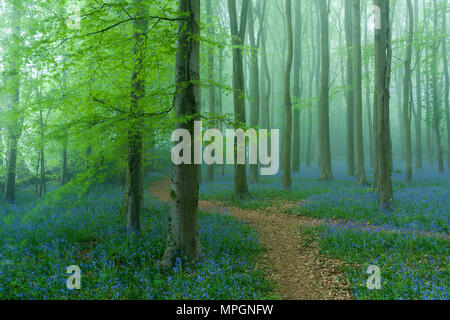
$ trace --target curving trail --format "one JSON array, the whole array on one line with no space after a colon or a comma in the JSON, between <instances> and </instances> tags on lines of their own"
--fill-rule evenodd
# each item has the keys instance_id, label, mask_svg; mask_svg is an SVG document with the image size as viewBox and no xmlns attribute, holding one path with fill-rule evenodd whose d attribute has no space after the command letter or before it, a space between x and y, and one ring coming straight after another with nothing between
<instances>
[{"instance_id":1,"label":"curving trail","mask_svg":"<svg viewBox=\"0 0 450 320\"><path fill-rule=\"evenodd\" d=\"M263 254L263 258L259 259L257 267L265 271L275 286L275 292L281 299L292 300L352 299L351 294L345 283L344 277L338 270L341 265L339 261L329 259L320 254L317 245L305 238L300 230L303 227L321 224L320 220L277 213L282 209L274 207L262 210L245 210L234 207L226 206L222 203L217 201L199 201L199 209L203 211L230 215L255 227L259 235L259 239L267 250ZM151 184L148 190L152 195L163 201L169 201L169 194L170 178Z\"/></svg>"}]
</instances>

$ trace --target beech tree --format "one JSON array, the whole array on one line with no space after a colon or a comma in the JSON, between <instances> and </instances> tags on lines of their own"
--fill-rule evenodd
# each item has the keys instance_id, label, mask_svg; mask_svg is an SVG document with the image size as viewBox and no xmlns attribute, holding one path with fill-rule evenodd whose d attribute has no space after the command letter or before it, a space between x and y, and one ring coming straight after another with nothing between
<instances>
[{"instance_id":1,"label":"beech tree","mask_svg":"<svg viewBox=\"0 0 450 320\"><path fill-rule=\"evenodd\" d=\"M365 168L363 129L362 114L362 65L361 42L361 9L359 0L353 0L353 20L354 24L353 45L354 77L353 75L354 83L353 94L355 118L356 153L357 177L357 184L363 186L368 184L366 177Z\"/></svg>"},{"instance_id":2,"label":"beech tree","mask_svg":"<svg viewBox=\"0 0 450 320\"><path fill-rule=\"evenodd\" d=\"M202 251L199 237L198 224L199 165L194 164L195 151L192 143L191 148L191 164L182 164L173 166L170 195L166 247L162 264L169 267L179 258L190 261L195 261L200 258ZM175 79L176 83L175 108L175 117L183 121L176 121L176 129L185 129L194 137L194 122L199 112L200 48L199 38L200 34L200 0L179 0L179 11L184 14L178 23L178 32Z\"/></svg>"},{"instance_id":3,"label":"beech tree","mask_svg":"<svg viewBox=\"0 0 450 320\"><path fill-rule=\"evenodd\" d=\"M4 199L11 202L15 201L16 185L16 171L17 163L18 143L22 130L22 121L19 115L20 83L19 73L22 62L22 53L21 48L22 44L21 35L21 9L17 3L11 5L11 26L12 31L11 36L11 42L9 59L10 75L8 81L10 83L11 91L9 106L9 112L13 120L8 124L7 149L7 163L5 184Z\"/></svg>"},{"instance_id":4,"label":"beech tree","mask_svg":"<svg viewBox=\"0 0 450 320\"><path fill-rule=\"evenodd\" d=\"M320 151L321 157L320 165L321 171L321 180L332 180L333 178L331 159L330 139L329 116L329 68L330 64L329 49L329 22L328 24L329 2L326 0L320 0L319 7L321 26L321 66L320 89L320 97L319 120Z\"/></svg>"},{"instance_id":5,"label":"beech tree","mask_svg":"<svg viewBox=\"0 0 450 320\"><path fill-rule=\"evenodd\" d=\"M346 91L347 111L347 163L349 176L355 176L355 166L354 143L355 139L354 132L354 86L353 57L353 27L352 4L352 0L345 0L345 32L347 48L347 87Z\"/></svg>"},{"instance_id":6,"label":"beech tree","mask_svg":"<svg viewBox=\"0 0 450 320\"><path fill-rule=\"evenodd\" d=\"M412 177L412 152L411 129L411 118L410 95L411 73L412 49L414 30L414 23L413 10L411 0L407 0L409 29L408 27L408 37L406 51L405 67L403 87L403 116L405 132L405 139L406 169L406 182L407 184L411 183Z\"/></svg>"},{"instance_id":7,"label":"beech tree","mask_svg":"<svg viewBox=\"0 0 450 320\"><path fill-rule=\"evenodd\" d=\"M207 49L208 53L208 71L207 69L209 86L208 93L208 99L209 113L214 116L216 112L216 89L214 83L214 75L215 55L214 48L210 45ZM209 25L209 29L208 31L211 36L214 34L214 28L212 18L212 14L213 14L211 5L211 1L206 1L206 13L208 17L207 22ZM212 164L207 166L207 173L205 179L207 181L214 181L214 164ZM217 121L215 124L217 125Z\"/></svg>"},{"instance_id":8,"label":"beech tree","mask_svg":"<svg viewBox=\"0 0 450 320\"><path fill-rule=\"evenodd\" d=\"M293 90L294 104L295 106L293 112L293 138L292 143L293 145L292 172L300 172L301 152L301 133L300 135L302 103L301 102L303 85L302 82L302 61L303 57L302 52L302 31L303 33L302 24L302 0L296 0L295 3L294 47L293 82Z\"/></svg>"},{"instance_id":9,"label":"beech tree","mask_svg":"<svg viewBox=\"0 0 450 320\"><path fill-rule=\"evenodd\" d=\"M147 8L142 0L134 0L133 4L136 10L136 15L133 21L133 33L136 43L133 49L133 68L131 76L131 99L129 116L131 125L128 131L128 148L127 175L129 178L126 194L128 195L127 216L127 229L129 233L136 234L140 233L140 218L143 182L142 171L143 128L142 119L143 110L142 109L141 101L145 96L145 69L144 60L147 42L146 34L148 27L148 21L146 17L145 19Z\"/></svg>"},{"instance_id":10,"label":"beech tree","mask_svg":"<svg viewBox=\"0 0 450 320\"><path fill-rule=\"evenodd\" d=\"M283 144L284 145L283 152L283 174L282 181L284 189L289 189L291 186L291 157L292 135L292 112L291 89L291 73L293 61L293 32L292 19L291 0L286 0L285 5L286 26L287 32L288 49L287 49L285 73L284 78L284 110L285 114Z\"/></svg>"},{"instance_id":11,"label":"beech tree","mask_svg":"<svg viewBox=\"0 0 450 320\"><path fill-rule=\"evenodd\" d=\"M375 4L380 8L381 28L375 30L375 85L374 110L375 154L375 170L374 174L375 182L375 190L378 192L380 208L383 210L392 210L393 206L393 197L391 175L392 168L391 163L391 150L390 130L389 115L390 97L389 93L390 89L390 78L392 59L391 37L390 32L390 0L376 0Z\"/></svg>"},{"instance_id":12,"label":"beech tree","mask_svg":"<svg viewBox=\"0 0 450 320\"><path fill-rule=\"evenodd\" d=\"M446 36L444 36L442 40L442 54L444 73L445 82L444 99L445 112L447 133L447 166L449 177L450 175L450 108L449 103L450 81L449 72L448 68L447 45L447 41ZM447 21L446 23L447 7L446 2L444 2L442 8L442 34L447 35Z\"/></svg>"},{"instance_id":13,"label":"beech tree","mask_svg":"<svg viewBox=\"0 0 450 320\"><path fill-rule=\"evenodd\" d=\"M244 44L247 24L249 0L243 0L242 4L239 27L235 0L227 0L229 13L231 36L232 36L233 74L232 78L233 88L233 97L235 121L242 124L246 124L245 95L245 87L242 48ZM235 156L235 169L234 173L235 191L235 196L241 199L247 197L249 194L247 181L246 166L245 164L238 164ZM237 150L237 141L235 141L235 150Z\"/></svg>"},{"instance_id":14,"label":"beech tree","mask_svg":"<svg viewBox=\"0 0 450 320\"><path fill-rule=\"evenodd\" d=\"M415 134L416 156L416 168L420 170L423 166L422 147L422 85L422 81L421 52L421 47L416 43L415 52L415 64L416 73L415 71L416 97L415 126ZM414 14L417 22L419 21L419 0L415 0L414 7ZM415 31L417 35L419 32L419 23L416 23L415 24Z\"/></svg>"},{"instance_id":15,"label":"beech tree","mask_svg":"<svg viewBox=\"0 0 450 320\"><path fill-rule=\"evenodd\" d=\"M433 9L434 38L432 48L432 62L431 66L432 82L432 98L433 127L435 135L437 154L438 168L439 172L443 172L444 168L440 125L441 123L440 100L438 85L438 66L439 38L439 24L438 15L439 13L437 0L433 0Z\"/></svg>"}]
</instances>

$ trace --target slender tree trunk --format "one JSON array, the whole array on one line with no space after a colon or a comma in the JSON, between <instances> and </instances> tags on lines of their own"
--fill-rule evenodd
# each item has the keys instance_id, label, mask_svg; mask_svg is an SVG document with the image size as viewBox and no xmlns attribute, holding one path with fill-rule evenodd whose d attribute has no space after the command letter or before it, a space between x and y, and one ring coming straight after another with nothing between
<instances>
[{"instance_id":1,"label":"slender tree trunk","mask_svg":"<svg viewBox=\"0 0 450 320\"><path fill-rule=\"evenodd\" d=\"M286 0L285 5L286 23L288 47L286 60L286 64L284 82L284 108L285 114L283 147L283 169L282 184L285 189L290 189L291 185L291 156L292 134L292 113L291 90L291 75L293 60L293 32L292 19L291 0Z\"/></svg>"},{"instance_id":2,"label":"slender tree trunk","mask_svg":"<svg viewBox=\"0 0 450 320\"><path fill-rule=\"evenodd\" d=\"M128 152L127 167L130 181L128 187L128 205L127 228L129 234L136 235L140 233L140 222L142 179L142 151L143 147L142 128L142 109L139 101L145 97L145 71L144 60L146 49L146 34L148 27L148 20L145 18L140 18L133 21L134 37L136 41L133 51L133 68L131 76L131 86L130 127L128 130ZM134 0L133 4L136 9L136 17L144 17L147 10L143 0Z\"/></svg>"},{"instance_id":3,"label":"slender tree trunk","mask_svg":"<svg viewBox=\"0 0 450 320\"><path fill-rule=\"evenodd\" d=\"M131 180L130 179L130 171L128 167L127 166L126 170L125 179L124 198L121 206L120 213L121 216L125 216L128 212L129 194L131 186L130 185ZM127 165L128 166L128 162Z\"/></svg>"},{"instance_id":4,"label":"slender tree trunk","mask_svg":"<svg viewBox=\"0 0 450 320\"><path fill-rule=\"evenodd\" d=\"M45 165L44 152L44 148L42 145L41 147L40 154L41 152L40 161L40 197L41 197L45 194L46 190L45 181Z\"/></svg>"},{"instance_id":5,"label":"slender tree trunk","mask_svg":"<svg viewBox=\"0 0 450 320\"><path fill-rule=\"evenodd\" d=\"M178 258L193 262L197 261L202 254L198 226L198 204L199 182L198 177L200 165L192 164L195 156L194 143L191 147L191 164L174 165L172 178L166 247L162 266L172 266ZM200 28L200 0L179 0L179 11L187 13L184 20L178 21L178 36L176 60L176 82L177 88L175 98L175 109L176 119L194 115L199 113L199 103L200 57L200 46L199 42ZM176 122L176 129L186 129L193 137L194 133L194 118L184 122Z\"/></svg>"},{"instance_id":6,"label":"slender tree trunk","mask_svg":"<svg viewBox=\"0 0 450 320\"><path fill-rule=\"evenodd\" d=\"M447 53L447 37L442 38L442 54L444 70L445 84L444 102L445 108L446 125L447 133L447 164L448 174L450 177L450 109L449 102L450 82L448 66ZM446 16L448 7L446 1L443 6L443 10L442 14L443 16L442 29L442 33L447 36L447 27Z\"/></svg>"},{"instance_id":7,"label":"slender tree trunk","mask_svg":"<svg viewBox=\"0 0 450 320\"><path fill-rule=\"evenodd\" d=\"M402 107L402 79L401 71L400 68L396 74L395 82L396 80L396 87L397 105L396 103L400 135L399 136L399 143L401 154L401 158L402 164L406 164L405 142L404 144L405 138L405 124Z\"/></svg>"},{"instance_id":8,"label":"slender tree trunk","mask_svg":"<svg viewBox=\"0 0 450 320\"><path fill-rule=\"evenodd\" d=\"M311 165L312 157L312 141L313 119L313 93L314 83L316 72L316 57L318 56L316 47L316 43L315 39L316 39L314 31L313 20L314 15L313 12L313 4L311 1L310 5L311 33L311 52L312 50L311 59L312 63L311 64L310 88L310 92L309 96L311 100L311 104L308 108L308 118L307 139L306 160L306 164L308 167ZM316 32L320 32L317 29Z\"/></svg>"},{"instance_id":9,"label":"slender tree trunk","mask_svg":"<svg viewBox=\"0 0 450 320\"><path fill-rule=\"evenodd\" d=\"M238 30L238 21L236 7L236 2L233 0L228 0L228 5L230 21L230 26L232 38L233 52L233 95L235 119L238 122L245 124L246 122L245 97L245 88L243 64L242 47L244 44L248 14L249 0L243 0L240 21L240 26ZM240 199L246 198L249 195L246 174L246 164L238 164L235 157L235 170L234 174L235 188L235 196ZM235 141L235 150L237 150L237 141Z\"/></svg>"},{"instance_id":10,"label":"slender tree trunk","mask_svg":"<svg viewBox=\"0 0 450 320\"><path fill-rule=\"evenodd\" d=\"M420 169L423 167L422 146L422 94L421 71L422 73L421 64L421 48L418 46L416 46L415 55L416 53L416 101L417 109L415 117L415 126L416 140L415 138L416 146L416 168ZM419 21L419 0L415 0L415 13L416 21ZM420 32L419 31L419 23L416 23L416 33Z\"/></svg>"},{"instance_id":11,"label":"slender tree trunk","mask_svg":"<svg viewBox=\"0 0 450 320\"><path fill-rule=\"evenodd\" d=\"M353 68L354 70L354 88L353 93L355 117L356 152L357 180L357 184L363 186L368 185L366 177L365 168L363 131L362 116L362 65L361 42L361 13L360 0L353 0L353 25L354 29L353 42L354 64Z\"/></svg>"},{"instance_id":12,"label":"slender tree trunk","mask_svg":"<svg viewBox=\"0 0 450 320\"><path fill-rule=\"evenodd\" d=\"M300 131L301 121L300 117L301 113L300 105L302 88L301 87L302 52L302 13L301 0L295 0L295 37L294 41L295 45L294 56L294 69L293 67L294 76L293 93L296 106L293 111L293 155L292 168L293 172L299 172L301 159L300 157L301 143Z\"/></svg>"},{"instance_id":13,"label":"slender tree trunk","mask_svg":"<svg viewBox=\"0 0 450 320\"><path fill-rule=\"evenodd\" d=\"M63 148L61 152L61 167L60 180L60 184L63 185L67 183L67 139L68 141L67 136L65 136L63 142Z\"/></svg>"},{"instance_id":14,"label":"slender tree trunk","mask_svg":"<svg viewBox=\"0 0 450 320\"><path fill-rule=\"evenodd\" d=\"M431 167L432 166L434 161L433 157L432 134L432 101L430 95L431 86L430 85L430 77L431 69L429 66L427 69L428 72L425 73L426 81L425 99L426 101L426 120L427 118L426 124L427 154L428 163ZM427 53L426 56L428 56Z\"/></svg>"},{"instance_id":15,"label":"slender tree trunk","mask_svg":"<svg viewBox=\"0 0 450 320\"><path fill-rule=\"evenodd\" d=\"M268 130L272 129L271 128L271 108L270 103L272 88L272 80L271 76L267 57L266 42L266 37L267 31L263 29L261 36L262 55L263 69L265 80L266 87L265 88L265 93L264 98L262 102L262 118L263 120L262 127ZM271 137L269 135L268 140L268 145L270 145L270 141Z\"/></svg>"},{"instance_id":16,"label":"slender tree trunk","mask_svg":"<svg viewBox=\"0 0 450 320\"><path fill-rule=\"evenodd\" d=\"M45 140L44 131L44 123L42 110L39 111L40 127L40 147L39 152L40 154L39 158L40 166L39 164L40 172L40 176L39 197L42 197L45 192L46 192L45 179L45 168L44 147ZM37 93L38 106L39 105L40 107L40 93L38 89L36 89Z\"/></svg>"},{"instance_id":17,"label":"slender tree trunk","mask_svg":"<svg viewBox=\"0 0 450 320\"><path fill-rule=\"evenodd\" d=\"M215 95L214 74L215 54L214 50L210 44L207 49L208 51L208 78L209 86L208 95L209 113L213 116L215 113L215 104L216 106ZM209 25L209 33L211 37L214 33L214 28L212 22L212 15L213 13L211 7L211 1L206 1L206 12L208 16L207 21ZM208 181L214 181L214 164L210 164L212 165L207 165L207 170L205 180Z\"/></svg>"},{"instance_id":18,"label":"slender tree trunk","mask_svg":"<svg viewBox=\"0 0 450 320\"><path fill-rule=\"evenodd\" d=\"M369 64L369 60L366 60L365 65L365 78L366 86L365 90L366 98L366 105L368 120L368 126L369 148L369 162L370 168L374 168L374 160L373 131L372 110L370 98L370 83ZM367 11L366 9L365 18L365 45L368 46L368 24Z\"/></svg>"},{"instance_id":19,"label":"slender tree trunk","mask_svg":"<svg viewBox=\"0 0 450 320\"><path fill-rule=\"evenodd\" d=\"M390 210L393 208L393 200L391 174L391 159L390 155L391 151L389 113L389 102L390 78L392 58L392 54L390 40L390 0L375 0L374 4L380 8L381 12L381 28L375 30L375 84L374 109L376 113L374 120L376 149L376 186L379 197L380 208Z\"/></svg>"},{"instance_id":20,"label":"slender tree trunk","mask_svg":"<svg viewBox=\"0 0 450 320\"><path fill-rule=\"evenodd\" d=\"M217 91L217 105L219 114L222 116L224 115L223 106L223 96L222 89L220 86ZM224 56L223 54L224 48L221 48L219 52L219 83L223 85L223 64ZM225 164L222 164L221 167L222 176L226 175L225 174ZM219 128L222 133L223 130L223 124L221 120L219 123Z\"/></svg>"},{"instance_id":21,"label":"slender tree trunk","mask_svg":"<svg viewBox=\"0 0 450 320\"><path fill-rule=\"evenodd\" d=\"M321 29L321 76L320 99L319 120L320 132L321 166L321 180L328 181L333 179L331 160L330 140L329 121L329 74L330 70L329 68L330 64L329 49L329 26L328 17L329 13L328 0L320 0L320 7Z\"/></svg>"},{"instance_id":22,"label":"slender tree trunk","mask_svg":"<svg viewBox=\"0 0 450 320\"><path fill-rule=\"evenodd\" d=\"M21 60L21 50L17 39L20 39L21 29L21 13L18 5L14 5L12 11L12 36L13 43L11 46L10 65L11 93L11 113L18 112L19 102L20 81L19 76ZM15 201L16 181L16 173L18 141L21 134L21 120L17 121L13 121L9 124L7 144L8 151L4 197L5 200L11 202Z\"/></svg>"},{"instance_id":23,"label":"slender tree trunk","mask_svg":"<svg viewBox=\"0 0 450 320\"><path fill-rule=\"evenodd\" d=\"M249 5L248 14L248 22L250 45L252 47L250 59L250 94L252 98L250 111L250 126L255 127L259 126L260 114L259 115L260 107L259 68L259 44L256 39L255 34L254 20L254 16L253 12L254 10L253 5ZM249 164L249 181L252 183L256 183L258 180L258 164Z\"/></svg>"},{"instance_id":24,"label":"slender tree trunk","mask_svg":"<svg viewBox=\"0 0 450 320\"><path fill-rule=\"evenodd\" d=\"M321 61L323 53L321 46L321 27L320 8L319 8L321 0L319 2L315 2L317 11L317 21L316 44L317 53L316 58L316 73L315 80L316 78L315 84L316 88L315 88L317 100L317 111L315 114L316 119L314 120L317 124L317 138L315 139L316 143L312 146L316 152L312 152L312 154L316 153L315 156L317 156L318 163L318 167L321 168L321 159L322 153L320 147L321 143L320 138L321 134L320 133L321 128L320 123L321 123L320 116L320 106L321 84ZM318 145L318 148L315 148L314 145Z\"/></svg>"},{"instance_id":25,"label":"slender tree trunk","mask_svg":"<svg viewBox=\"0 0 450 320\"><path fill-rule=\"evenodd\" d=\"M355 129L354 124L354 97L353 99L355 85L354 80L354 74L353 70L354 66L353 55L353 29L352 4L352 0L345 0L345 30L347 49L347 86L346 90L347 112L347 156L348 176L355 176L355 156L354 151L355 147L354 144L355 138L354 133Z\"/></svg>"},{"instance_id":26,"label":"slender tree trunk","mask_svg":"<svg viewBox=\"0 0 450 320\"><path fill-rule=\"evenodd\" d=\"M439 172L444 172L443 155L441 140L440 124L441 120L439 95L438 84L438 49L439 43L438 38L439 34L438 19L438 9L437 0L433 0L434 6L434 43L432 49L433 54L432 57L432 78L433 100L433 128L435 132L436 141L436 145L438 160L438 168Z\"/></svg>"},{"instance_id":27,"label":"slender tree trunk","mask_svg":"<svg viewBox=\"0 0 450 320\"><path fill-rule=\"evenodd\" d=\"M411 121L410 98L411 69L412 53L412 46L414 31L414 23L413 10L411 0L407 0L408 14L409 25L408 38L407 44L405 66L405 71L403 87L403 114L405 133L405 138L404 142L405 144L406 166L406 183L410 184L412 180L412 152L411 129Z\"/></svg>"}]
</instances>

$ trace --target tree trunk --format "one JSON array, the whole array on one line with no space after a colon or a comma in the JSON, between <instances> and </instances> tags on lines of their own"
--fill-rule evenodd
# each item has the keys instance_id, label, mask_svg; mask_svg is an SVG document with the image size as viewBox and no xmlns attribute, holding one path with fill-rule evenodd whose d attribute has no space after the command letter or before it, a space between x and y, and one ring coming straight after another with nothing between
<instances>
[{"instance_id":1,"label":"tree trunk","mask_svg":"<svg viewBox=\"0 0 450 320\"><path fill-rule=\"evenodd\" d=\"M142 151L143 147L142 136L142 129L143 125L141 117L142 113L142 108L139 103L145 96L145 73L144 58L146 54L146 34L148 27L148 20L144 18L133 20L133 30L136 41L133 51L133 68L131 76L131 85L130 126L128 130L128 149L127 168L129 176L127 223L127 230L129 234L136 235L140 233L140 222L142 179ZM142 0L134 0L133 4L136 9L136 17L145 17L147 8Z\"/></svg>"},{"instance_id":2,"label":"tree trunk","mask_svg":"<svg viewBox=\"0 0 450 320\"><path fill-rule=\"evenodd\" d=\"M294 56L294 66L293 70L294 74L293 93L296 105L293 111L293 153L292 168L293 172L299 172L301 159L300 157L301 143L300 130L301 122L300 118L301 114L300 104L301 100L301 90L302 92L301 83L302 55L302 6L301 8L302 0L295 0L295 37L294 41L295 45Z\"/></svg>"},{"instance_id":3,"label":"tree trunk","mask_svg":"<svg viewBox=\"0 0 450 320\"><path fill-rule=\"evenodd\" d=\"M68 141L67 136L65 136L63 142L63 148L61 152L61 168L60 179L59 181L61 186L67 183L67 139Z\"/></svg>"},{"instance_id":4,"label":"tree trunk","mask_svg":"<svg viewBox=\"0 0 450 320\"><path fill-rule=\"evenodd\" d=\"M402 165L406 163L405 142L404 144L405 138L405 124L402 107L402 87L403 89L402 83L402 79L401 71L400 68L396 74L395 82L396 80L396 87L397 105L396 103L400 135L399 136L399 144L401 153L401 157Z\"/></svg>"},{"instance_id":5,"label":"tree trunk","mask_svg":"<svg viewBox=\"0 0 450 320\"><path fill-rule=\"evenodd\" d=\"M39 197L41 197L46 193L45 178L45 168L44 147L45 139L44 132L44 126L45 126L43 118L42 110L39 111L40 121L40 147L39 154L40 152L39 158L40 166L39 164L40 172L40 178L39 193ZM40 107L40 94L38 89L36 89L37 93L38 106L39 105Z\"/></svg>"},{"instance_id":6,"label":"tree trunk","mask_svg":"<svg viewBox=\"0 0 450 320\"><path fill-rule=\"evenodd\" d=\"M211 45L208 45L208 80L209 84L208 97L209 111L210 115L215 115L215 96L214 73L214 65L215 61L214 54L214 50ZM209 34L211 37L214 33L214 29L213 25L212 16L211 1L206 1L206 12L208 16L207 21L209 25ZM209 164L211 165L207 165L207 170L205 180L208 181L214 181L214 164Z\"/></svg>"},{"instance_id":7,"label":"tree trunk","mask_svg":"<svg viewBox=\"0 0 450 320\"><path fill-rule=\"evenodd\" d=\"M222 116L224 115L223 106L223 104L222 87L219 87L217 91L217 101L218 113ZM224 56L223 54L224 48L221 48L219 52L219 84L223 84L223 64ZM225 174L225 163L221 165L222 176L226 175ZM219 123L219 128L222 133L223 131L223 124L221 120Z\"/></svg>"},{"instance_id":8,"label":"tree trunk","mask_svg":"<svg viewBox=\"0 0 450 320\"><path fill-rule=\"evenodd\" d=\"M248 14L248 22L249 32L250 46L252 47L250 59L250 93L252 100L250 104L250 126L255 127L259 126L260 113L259 115L260 107L259 68L259 44L255 38L254 16L253 12L254 10L253 5L249 5ZM256 183L258 180L258 164L249 164L249 179L251 183Z\"/></svg>"},{"instance_id":9,"label":"tree trunk","mask_svg":"<svg viewBox=\"0 0 450 320\"><path fill-rule=\"evenodd\" d=\"M352 4L352 0L345 0L345 30L347 49L347 86L346 90L347 112L347 156L348 176L355 176L355 158L354 151L355 147L354 144L355 138L354 133L355 129L354 124L354 97L353 99L355 83L353 67L354 69L353 52L352 50L353 46L353 29Z\"/></svg>"},{"instance_id":10,"label":"tree trunk","mask_svg":"<svg viewBox=\"0 0 450 320\"><path fill-rule=\"evenodd\" d=\"M270 103L272 87L272 80L268 63L266 45L266 30L262 30L261 37L262 56L263 70L265 81L266 86L265 89L265 93L264 98L262 102L262 127L270 131L271 127L271 110ZM268 140L268 145L271 145L271 138L269 135Z\"/></svg>"},{"instance_id":11,"label":"tree trunk","mask_svg":"<svg viewBox=\"0 0 450 320\"><path fill-rule=\"evenodd\" d=\"M168 220L168 226L166 246L162 266L172 266L178 258L192 262L198 261L202 253L199 236L198 223L199 165L194 164L195 151L192 143L191 150L191 164L174 165L173 170L170 197L170 206ZM177 119L199 114L199 99L200 61L200 46L199 42L200 30L200 0L179 0L179 11L188 14L185 19L178 21L178 36L176 60L176 82L177 88L175 98L175 113ZM194 118L188 121L176 122L176 129L185 129L194 137Z\"/></svg>"},{"instance_id":12,"label":"tree trunk","mask_svg":"<svg viewBox=\"0 0 450 320\"><path fill-rule=\"evenodd\" d=\"M363 131L362 116L362 65L361 42L361 13L360 0L353 0L353 25L354 29L353 42L354 64L353 68L354 70L354 86L353 93L355 117L356 152L357 180L357 184L361 186L369 185L366 178L365 168Z\"/></svg>"},{"instance_id":13,"label":"tree trunk","mask_svg":"<svg viewBox=\"0 0 450 320\"><path fill-rule=\"evenodd\" d=\"M427 155L428 163L431 167L432 166L434 161L433 157L432 134L432 101L430 95L431 86L430 85L430 79L431 67L429 67L428 66L426 74L425 72L426 82L425 94L426 106L426 125ZM428 56L427 52L425 55Z\"/></svg>"},{"instance_id":14,"label":"tree trunk","mask_svg":"<svg viewBox=\"0 0 450 320\"><path fill-rule=\"evenodd\" d=\"M420 169L423 167L422 146L422 94L421 71L422 73L421 64L421 48L417 45L415 50L416 56L416 100L417 110L415 114L415 131L416 153L416 168ZM419 21L419 0L415 0L415 13L416 21ZM416 33L420 32L419 31L419 23L416 23Z\"/></svg>"},{"instance_id":15,"label":"tree trunk","mask_svg":"<svg viewBox=\"0 0 450 320\"><path fill-rule=\"evenodd\" d=\"M316 118L314 123L317 123L317 133L316 144L312 145L314 151L312 151L312 155L317 156L318 166L320 169L321 165L321 157L322 153L320 149L321 142L320 139L321 134L320 133L321 128L320 123L321 122L320 117L320 105L321 83L321 60L322 56L321 39L321 27L320 8L319 8L321 0L319 2L315 2L317 11L317 21L316 44L317 53L316 56L316 65L315 88L317 100L317 111L315 114ZM317 144L318 148L315 147Z\"/></svg>"},{"instance_id":16,"label":"tree trunk","mask_svg":"<svg viewBox=\"0 0 450 320\"><path fill-rule=\"evenodd\" d=\"M306 164L308 167L311 165L312 157L312 141L313 119L313 91L315 80L317 65L317 60L319 55L317 51L315 37L313 22L313 16L314 18L313 10L314 6L312 2L310 2L311 34L311 52L312 50L311 59L311 65L310 88L309 96L311 100L311 104L308 109L308 120L307 137L306 160ZM315 31L319 34L319 29Z\"/></svg>"},{"instance_id":17,"label":"tree trunk","mask_svg":"<svg viewBox=\"0 0 450 320\"><path fill-rule=\"evenodd\" d=\"M285 117L283 134L284 132L283 146L284 144L283 153L283 167L282 184L285 189L290 189L291 185L291 157L292 135L292 112L291 89L291 75L293 60L293 32L292 19L291 0L286 0L285 5L286 25L288 46L284 79L284 105Z\"/></svg>"},{"instance_id":18,"label":"tree trunk","mask_svg":"<svg viewBox=\"0 0 450 320\"><path fill-rule=\"evenodd\" d=\"M407 0L408 14L409 24L408 39L407 44L405 66L405 71L403 87L403 114L405 133L405 139L404 141L405 145L406 167L406 183L410 185L412 178L412 153L411 130L411 120L410 97L411 70L412 52L412 46L414 31L414 23L413 10L411 0Z\"/></svg>"},{"instance_id":19,"label":"tree trunk","mask_svg":"<svg viewBox=\"0 0 450 320\"><path fill-rule=\"evenodd\" d=\"M374 108L374 117L376 156L376 186L379 197L380 210L392 210L393 206L393 202L390 155L391 151L389 113L389 102L390 78L392 58L390 31L390 8L390 0L375 0L374 4L380 8L381 12L381 28L375 30L375 85Z\"/></svg>"},{"instance_id":20,"label":"tree trunk","mask_svg":"<svg viewBox=\"0 0 450 320\"><path fill-rule=\"evenodd\" d=\"M127 168L126 167L125 179L124 198L121 206L120 213L121 216L125 216L126 215L128 211L128 207L130 190L130 181L131 183L130 176L130 170ZM128 167L128 162L127 165Z\"/></svg>"},{"instance_id":21,"label":"tree trunk","mask_svg":"<svg viewBox=\"0 0 450 320\"><path fill-rule=\"evenodd\" d=\"M365 78L366 86L365 90L366 98L366 105L368 120L368 127L369 149L369 162L370 168L374 168L374 162L373 129L372 112L372 108L370 98L370 84L369 63L368 59L365 64ZM368 24L367 11L366 9L365 18L365 45L368 46Z\"/></svg>"},{"instance_id":22,"label":"tree trunk","mask_svg":"<svg viewBox=\"0 0 450 320\"><path fill-rule=\"evenodd\" d=\"M328 20L329 10L328 6L329 4L327 0L320 0L320 7L321 31L321 75L320 98L319 121L320 130L319 131L321 162L320 160L321 174L321 180L328 181L333 179L331 160L330 140L329 121L329 68L330 64L329 53L329 24Z\"/></svg>"},{"instance_id":23,"label":"tree trunk","mask_svg":"<svg viewBox=\"0 0 450 320\"><path fill-rule=\"evenodd\" d=\"M18 140L19 140L21 133L21 121L19 120L14 123L10 123L8 127L8 133L7 146L8 150L4 198L7 201L11 202L15 201L16 181L16 173ZM18 44L13 44L11 50L11 54L10 58L11 90L12 94L11 99L11 112L18 112L19 102L20 81L19 77L21 58L21 50ZM16 5L14 5L12 11L12 33L11 38L15 41L20 37L21 29L21 15L20 8Z\"/></svg>"},{"instance_id":24,"label":"tree trunk","mask_svg":"<svg viewBox=\"0 0 450 320\"><path fill-rule=\"evenodd\" d=\"M236 9L236 4L234 0L228 0L228 4L230 23L231 34L233 37L232 41L233 49L233 99L234 105L235 121L245 124L246 122L245 97L245 88L243 64L242 48L244 44L246 30L249 2L249 0L243 0L242 5L239 30L238 27L238 21ZM237 164L235 153L235 170L234 174L235 190L235 196L240 199L245 198L249 196L246 174L246 164ZM237 150L237 142L235 139L235 150Z\"/></svg>"},{"instance_id":25,"label":"tree trunk","mask_svg":"<svg viewBox=\"0 0 450 320\"><path fill-rule=\"evenodd\" d=\"M448 66L447 53L447 39L445 36L442 40L442 54L444 70L445 84L444 102L445 108L446 125L447 133L447 164L448 174L450 177L450 110L449 101L450 83ZM444 2L443 11L442 34L447 35L447 21L446 23L447 6Z\"/></svg>"},{"instance_id":26,"label":"tree trunk","mask_svg":"<svg viewBox=\"0 0 450 320\"><path fill-rule=\"evenodd\" d=\"M432 78L433 100L433 128L435 132L437 154L438 158L438 168L439 172L444 172L443 158L443 154L441 141L440 124L441 120L440 109L439 93L438 86L438 51L439 43L438 39L439 35L438 20L438 9L437 0L434 0L434 43L432 49L433 54L432 57Z\"/></svg>"}]
</instances>

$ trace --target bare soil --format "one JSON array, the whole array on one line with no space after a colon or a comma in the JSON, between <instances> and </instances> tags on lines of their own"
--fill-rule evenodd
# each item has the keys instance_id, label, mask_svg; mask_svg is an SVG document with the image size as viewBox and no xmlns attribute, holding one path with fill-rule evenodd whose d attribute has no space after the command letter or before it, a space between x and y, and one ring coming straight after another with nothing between
<instances>
[{"instance_id":1,"label":"bare soil","mask_svg":"<svg viewBox=\"0 0 450 320\"><path fill-rule=\"evenodd\" d=\"M353 298L344 277L339 270L342 265L340 261L327 258L319 253L318 245L308 237L301 232L302 228L313 225L319 225L322 221L309 218L282 213L284 206L290 206L289 202L276 207L259 210L246 210L225 205L218 201L199 201L199 209L207 212L230 215L253 226L258 232L260 241L266 249L263 255L258 261L257 268L264 270L275 287L275 292L279 298L287 300L314 300L333 299L344 300ZM148 190L152 195L163 201L169 201L170 178L152 184Z\"/></svg>"}]
</instances>

